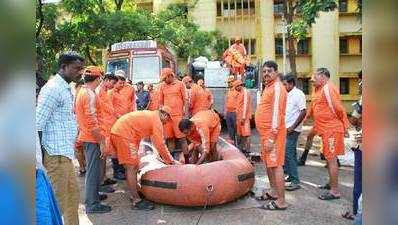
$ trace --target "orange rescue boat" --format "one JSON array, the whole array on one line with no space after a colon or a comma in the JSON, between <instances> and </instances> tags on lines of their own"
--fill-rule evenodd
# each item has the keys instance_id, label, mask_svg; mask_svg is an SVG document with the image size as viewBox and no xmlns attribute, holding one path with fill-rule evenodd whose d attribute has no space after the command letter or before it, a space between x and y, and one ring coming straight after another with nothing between
<instances>
[{"instance_id":1,"label":"orange rescue boat","mask_svg":"<svg viewBox=\"0 0 398 225\"><path fill-rule=\"evenodd\" d=\"M217 147L218 153L220 160L213 162L200 165L192 165L192 164L168 166L159 161L155 154L151 153L141 157L139 178L141 182L141 192L147 199L158 203L181 206L205 206L218 205L233 201L243 196L249 192L254 184L255 173L252 165L236 147L226 142L224 139L220 138Z\"/></svg>"}]
</instances>

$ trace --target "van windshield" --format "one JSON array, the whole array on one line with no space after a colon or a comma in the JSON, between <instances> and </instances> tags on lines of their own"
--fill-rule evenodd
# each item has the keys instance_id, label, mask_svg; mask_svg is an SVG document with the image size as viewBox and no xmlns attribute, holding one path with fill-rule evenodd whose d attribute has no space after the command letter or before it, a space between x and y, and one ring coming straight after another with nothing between
<instances>
[{"instance_id":1,"label":"van windshield","mask_svg":"<svg viewBox=\"0 0 398 225\"><path fill-rule=\"evenodd\" d=\"M126 59L115 59L108 61L107 66L107 73L113 73L117 70L123 70L126 74L130 74L128 73L129 69L129 59L125 58Z\"/></svg>"},{"instance_id":2,"label":"van windshield","mask_svg":"<svg viewBox=\"0 0 398 225\"><path fill-rule=\"evenodd\" d=\"M159 57L155 55L156 56L133 56L132 65L133 63L132 68L133 82L136 83L140 81L142 81L145 83L158 83L160 80L160 61Z\"/></svg>"}]
</instances>

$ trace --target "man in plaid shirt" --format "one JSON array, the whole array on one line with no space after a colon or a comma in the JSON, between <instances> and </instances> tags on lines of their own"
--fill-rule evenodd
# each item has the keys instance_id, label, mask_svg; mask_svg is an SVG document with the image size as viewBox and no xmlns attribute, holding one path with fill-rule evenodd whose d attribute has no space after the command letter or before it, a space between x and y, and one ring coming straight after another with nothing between
<instances>
[{"instance_id":1,"label":"man in plaid shirt","mask_svg":"<svg viewBox=\"0 0 398 225\"><path fill-rule=\"evenodd\" d=\"M79 224L78 217L79 195L79 191L72 161L74 154L74 146L77 134L77 124L73 108L73 98L69 84L70 82L75 81L81 78L81 72L84 67L84 59L76 53L72 52L68 52L60 55L58 62L59 70L57 74L47 82L41 90L39 94L36 112L36 124L39 134L40 142L43 154L43 163L51 180L55 192L64 218L64 225L75 225Z\"/></svg>"}]
</instances>

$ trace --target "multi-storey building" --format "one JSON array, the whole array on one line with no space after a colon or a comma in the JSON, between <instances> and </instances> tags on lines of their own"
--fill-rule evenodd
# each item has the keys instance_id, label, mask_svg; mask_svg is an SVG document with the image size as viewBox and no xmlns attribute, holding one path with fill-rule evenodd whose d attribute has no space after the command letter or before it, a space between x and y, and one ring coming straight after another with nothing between
<instances>
[{"instance_id":1,"label":"multi-storey building","mask_svg":"<svg viewBox=\"0 0 398 225\"><path fill-rule=\"evenodd\" d=\"M310 79L312 72L319 67L326 67L331 71L332 81L339 86L345 104L350 111L352 102L358 99L358 83L357 74L362 68L362 34L361 23L358 17L356 0L339 0L339 9L333 12L321 13L309 31L307 38L298 42L296 48L297 52L296 59L298 78L306 94L310 94L312 90ZM189 12L201 29L208 31L218 30L230 40L237 36L241 37L253 62L260 60L272 59L277 61L282 69L283 44L282 37L283 25L281 16L283 5L282 0L198 0L194 8ZM171 3L180 2L184 0L138 0L138 6L156 12L162 9ZM288 61L285 69L289 70Z\"/></svg>"}]
</instances>

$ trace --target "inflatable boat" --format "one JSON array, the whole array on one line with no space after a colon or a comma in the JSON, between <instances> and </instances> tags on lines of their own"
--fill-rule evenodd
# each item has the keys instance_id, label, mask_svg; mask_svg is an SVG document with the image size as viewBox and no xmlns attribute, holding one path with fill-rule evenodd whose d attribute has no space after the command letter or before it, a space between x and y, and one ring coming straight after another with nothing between
<instances>
[{"instance_id":1,"label":"inflatable boat","mask_svg":"<svg viewBox=\"0 0 398 225\"><path fill-rule=\"evenodd\" d=\"M217 147L219 157L218 161L208 163L199 165L188 164L184 165L166 165L160 161L156 154L148 151L141 156L139 177L141 188L141 193L149 200L159 203L180 206L206 206L218 205L233 201L243 196L249 192L253 186L255 176L253 166L237 148L220 137Z\"/></svg>"}]
</instances>

